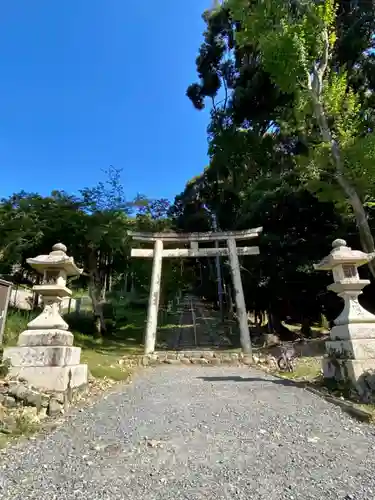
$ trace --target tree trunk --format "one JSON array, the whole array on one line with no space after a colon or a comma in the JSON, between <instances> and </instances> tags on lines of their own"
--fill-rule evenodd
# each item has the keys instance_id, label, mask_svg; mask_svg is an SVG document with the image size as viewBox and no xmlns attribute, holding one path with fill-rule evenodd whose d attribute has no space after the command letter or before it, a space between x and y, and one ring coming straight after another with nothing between
<instances>
[{"instance_id":1,"label":"tree trunk","mask_svg":"<svg viewBox=\"0 0 375 500\"><path fill-rule=\"evenodd\" d=\"M97 268L97 260L96 256L93 251L90 256L89 263L90 268L89 271L89 292L91 300L92 300L93 312L95 320L95 333L97 337L101 337L106 328L103 311L103 293L101 281L99 276L99 272Z\"/></svg>"},{"instance_id":2,"label":"tree trunk","mask_svg":"<svg viewBox=\"0 0 375 500\"><path fill-rule=\"evenodd\" d=\"M267 311L268 326L268 330L270 334L279 335L280 333L281 322L280 318L276 315L270 310Z\"/></svg>"},{"instance_id":3,"label":"tree trunk","mask_svg":"<svg viewBox=\"0 0 375 500\"><path fill-rule=\"evenodd\" d=\"M106 269L103 274L104 274L102 290L102 298L105 302L106 298L107 287L108 279L108 274Z\"/></svg>"},{"instance_id":4,"label":"tree trunk","mask_svg":"<svg viewBox=\"0 0 375 500\"><path fill-rule=\"evenodd\" d=\"M323 141L330 145L331 153L335 168L335 175L336 179L346 196L353 210L363 250L367 253L371 253L375 251L374 241L363 204L355 188L345 177L344 168L339 145L332 135L331 131L328 125L327 118L319 95L315 89L322 89L322 81L311 84L310 91L314 108L314 113L320 129ZM368 264L371 274L375 279L375 262L371 260ZM313 74L315 79L319 80L319 74Z\"/></svg>"},{"instance_id":5,"label":"tree trunk","mask_svg":"<svg viewBox=\"0 0 375 500\"><path fill-rule=\"evenodd\" d=\"M313 336L313 332L311 326L311 322L310 318L307 317L303 317L302 319L301 332L302 336L306 338L312 338Z\"/></svg>"},{"instance_id":6,"label":"tree trunk","mask_svg":"<svg viewBox=\"0 0 375 500\"><path fill-rule=\"evenodd\" d=\"M111 264L111 268L108 275L108 292L110 293L112 292L113 282L112 266Z\"/></svg>"},{"instance_id":7,"label":"tree trunk","mask_svg":"<svg viewBox=\"0 0 375 500\"><path fill-rule=\"evenodd\" d=\"M260 326L263 324L263 317L264 319L263 312L260 310L256 309L254 315L254 319L256 324Z\"/></svg>"},{"instance_id":8,"label":"tree trunk","mask_svg":"<svg viewBox=\"0 0 375 500\"><path fill-rule=\"evenodd\" d=\"M100 338L106 330L106 328L103 311L103 303L100 299L100 291L99 294L95 284L95 280L91 276L90 272L89 294L92 301L94 320L95 318L95 335Z\"/></svg>"},{"instance_id":9,"label":"tree trunk","mask_svg":"<svg viewBox=\"0 0 375 500\"><path fill-rule=\"evenodd\" d=\"M267 327L270 335L274 335L280 338L281 341L292 341L296 339L297 335L282 324L282 320L279 313L273 311L270 308L267 312L268 323Z\"/></svg>"},{"instance_id":10,"label":"tree trunk","mask_svg":"<svg viewBox=\"0 0 375 500\"><path fill-rule=\"evenodd\" d=\"M226 294L227 300L228 313L230 318L233 318L234 312L234 306L233 302L232 289L230 285L228 283L227 286L227 290Z\"/></svg>"},{"instance_id":11,"label":"tree trunk","mask_svg":"<svg viewBox=\"0 0 375 500\"><path fill-rule=\"evenodd\" d=\"M134 275L133 271L131 274L131 286L130 293L133 297L135 295L136 291Z\"/></svg>"}]
</instances>

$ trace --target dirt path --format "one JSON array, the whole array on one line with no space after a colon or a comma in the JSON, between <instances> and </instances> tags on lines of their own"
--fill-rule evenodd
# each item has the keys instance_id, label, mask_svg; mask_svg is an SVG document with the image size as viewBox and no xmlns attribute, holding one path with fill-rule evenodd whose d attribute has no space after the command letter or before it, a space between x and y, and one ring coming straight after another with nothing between
<instances>
[{"instance_id":1,"label":"dirt path","mask_svg":"<svg viewBox=\"0 0 375 500\"><path fill-rule=\"evenodd\" d=\"M316 396L259 372L244 368L220 367L178 367L171 366L145 370L137 376L132 385L120 387L117 393L110 395L90 409L72 414L63 427L48 436L7 451L1 458L0 473L0 497L4 500L61 500L118 500L122 499L151 500L209 500L230 499L257 500L310 499L371 500L375 499L375 428L357 422Z\"/></svg>"}]
</instances>

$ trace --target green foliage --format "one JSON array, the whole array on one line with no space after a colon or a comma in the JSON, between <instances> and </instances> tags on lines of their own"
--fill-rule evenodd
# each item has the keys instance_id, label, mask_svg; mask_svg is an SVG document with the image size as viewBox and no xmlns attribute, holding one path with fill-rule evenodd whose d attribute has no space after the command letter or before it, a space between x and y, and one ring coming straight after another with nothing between
<instances>
[{"instance_id":1,"label":"green foliage","mask_svg":"<svg viewBox=\"0 0 375 500\"><path fill-rule=\"evenodd\" d=\"M144 326L146 317L146 310L135 310L129 307L126 314L127 318L126 324L121 326L116 333L109 338L93 338L92 335L84 335L80 333L75 333L75 343L82 348L82 362L87 363L91 374L97 378L109 378L117 381L126 380L129 375L128 369L119 362L123 356L130 354L140 354L143 352L141 348L143 341Z\"/></svg>"},{"instance_id":2,"label":"green foliage","mask_svg":"<svg viewBox=\"0 0 375 500\"><path fill-rule=\"evenodd\" d=\"M355 91L348 70L336 66L335 52L340 42L338 38L342 28L340 23L341 5L337 0L325 0L318 3L313 0L290 2L279 0L261 0L250 2L242 0L228 0L225 5L240 24L237 34L237 41L242 46L254 45L258 48L264 69L268 72L275 84L283 91L293 95L295 124L307 132L306 125L315 121L320 129L320 139L309 149L309 162L303 161L299 163L308 169L307 176L313 176L313 182L306 185L324 197L340 203L348 197L348 189L340 195L331 185L337 183L337 172L345 176L347 182L361 193L368 195L373 191L373 173L368 167L368 158L372 156L372 151L359 147L365 138L361 135L364 130L363 122L367 119L364 110L368 103L359 92ZM336 154L332 148L332 140L336 143ZM327 126L322 122L327 116ZM349 153L353 147L355 156ZM331 196L338 194L338 199ZM372 44L369 37L368 44ZM342 184L338 184L342 191Z\"/></svg>"},{"instance_id":3,"label":"green foliage","mask_svg":"<svg viewBox=\"0 0 375 500\"><path fill-rule=\"evenodd\" d=\"M127 380L129 376L129 371L123 368L119 365L113 364L109 366L105 364L103 366L100 362L103 363L103 357L99 358L99 362L96 365L92 357L86 355L86 361L93 366L90 371L92 376L96 378L103 379L107 378L118 382Z\"/></svg>"},{"instance_id":4,"label":"green foliage","mask_svg":"<svg viewBox=\"0 0 375 500\"><path fill-rule=\"evenodd\" d=\"M85 335L94 335L95 331L95 323L94 318L92 312L88 311L82 311L79 313L74 312L64 315L64 320L68 323L70 328L72 332L78 332Z\"/></svg>"},{"instance_id":5,"label":"green foliage","mask_svg":"<svg viewBox=\"0 0 375 500\"><path fill-rule=\"evenodd\" d=\"M129 319L133 316L133 311L146 312L148 300L148 295L140 295L137 293L125 293L122 291L114 291L106 295L108 302L105 304L104 311L105 318L113 320L115 328L119 329L128 323Z\"/></svg>"},{"instance_id":6,"label":"green foliage","mask_svg":"<svg viewBox=\"0 0 375 500\"><path fill-rule=\"evenodd\" d=\"M210 212L214 213L219 229L240 229L262 225L264 230L260 243L261 253L259 258L250 257L241 259L243 283L248 307L266 310L274 317L292 316L319 322L323 304L327 307L324 314L331 319L341 306L326 293L327 278L314 272L312 265L329 252L331 243L337 237L345 237L354 247L359 245L346 195L338 184L331 148L322 137L311 89L314 71L320 68L323 75L322 85L313 89L319 101L323 103L330 132L339 145L345 175L370 207L374 199L372 161L373 97L375 90L375 59L371 51L375 26L374 6L363 0L351 6L344 0L315 2L311 0L227 0L204 14L206 28L197 64L198 82L189 87L187 94L197 109L204 107L206 97L213 105L208 133L209 143L209 164L200 176L191 180L176 200L172 211L177 227L184 230L213 228ZM207 263L199 262L191 273L199 283L201 274L206 285L205 294L216 297L215 275ZM223 259L223 277L228 292L231 282L227 262ZM207 88L207 81L213 81L212 72L216 74L216 86ZM230 72L225 74L221 69L228 60ZM326 54L328 47L328 66L324 67Z\"/></svg>"},{"instance_id":7,"label":"green foliage","mask_svg":"<svg viewBox=\"0 0 375 500\"><path fill-rule=\"evenodd\" d=\"M338 146L343 175L369 209L369 224L373 225L374 186L375 64L373 35L375 28L374 6L365 0L354 3L343 0L287 0L225 0L203 15L206 27L196 62L198 81L188 87L187 95L197 109L203 109L208 98L211 108L211 121L208 128L208 164L202 174L190 180L171 208L167 200L151 200L141 194L130 203L126 200L119 170L110 167L105 181L83 189L75 196L57 190L49 196L22 192L0 201L0 272L6 276L16 264L20 270L12 278L14 282L33 284L37 278L25 263L27 258L50 251L53 244L61 240L84 272L81 278L69 284L79 294L88 289L92 300L94 317L90 311L68 317L73 329L85 334L96 350L115 334L142 342L143 327L131 321L134 313L145 314L152 262L131 259L128 230L161 231L171 229L194 231L237 229L262 225L261 256L241 259L245 292L249 307L265 309L274 316L300 315L319 321L322 303L326 298L326 277L315 274L312 265L328 252L333 238L345 236L354 247L359 245L345 193L337 181L337 163L332 152L332 142ZM161 305L171 302L183 289L192 286L211 298L216 296L215 268L209 259L184 261L170 260L163 267ZM6 341L13 342L24 325L11 316ZM227 259L221 260L228 304L231 284ZM322 136L321 104L332 141ZM326 314L330 319L337 304L331 303Z\"/></svg>"},{"instance_id":8,"label":"green foliage","mask_svg":"<svg viewBox=\"0 0 375 500\"><path fill-rule=\"evenodd\" d=\"M7 359L3 360L0 360L0 378L2 378L6 377L9 372L11 365L10 361Z\"/></svg>"},{"instance_id":9,"label":"green foliage","mask_svg":"<svg viewBox=\"0 0 375 500\"><path fill-rule=\"evenodd\" d=\"M115 321L111 314L106 319L106 294L113 290L129 291L128 283L147 296L151 271L150 262L131 259L130 254L131 241L128 235L128 230L160 231L170 226L169 211L169 203L166 199L150 200L143 196L138 196L133 202L127 202L120 179L120 171L111 167L107 172L106 182L99 182L96 186L83 188L76 197L61 191L55 191L45 198L39 194L20 192L0 201L0 274L7 276L15 283L34 284L37 276L26 263L27 258L50 252L53 245L58 242L63 242L68 248L68 253L84 271L80 279L68 283L76 296L88 290L92 304L92 310L81 317L71 317L76 329L100 336L113 330ZM14 273L14 266L18 267L18 273Z\"/></svg>"},{"instance_id":10,"label":"green foliage","mask_svg":"<svg viewBox=\"0 0 375 500\"><path fill-rule=\"evenodd\" d=\"M12 431L12 436L30 436L34 434L38 431L39 427L39 422L31 417L29 414L24 411L16 415L15 420L15 425Z\"/></svg>"},{"instance_id":11,"label":"green foliage","mask_svg":"<svg viewBox=\"0 0 375 500\"><path fill-rule=\"evenodd\" d=\"M18 338L19 334L23 331L27 329L27 325L32 319L36 317L37 313L35 312L23 311L15 309L9 309L8 312L4 332L3 342L5 345L12 346L16 345Z\"/></svg>"}]
</instances>

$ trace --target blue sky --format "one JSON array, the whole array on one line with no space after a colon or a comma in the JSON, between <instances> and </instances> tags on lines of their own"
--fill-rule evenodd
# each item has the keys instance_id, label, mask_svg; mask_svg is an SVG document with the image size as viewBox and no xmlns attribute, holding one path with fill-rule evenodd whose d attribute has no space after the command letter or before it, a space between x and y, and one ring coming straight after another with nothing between
<instances>
[{"instance_id":1,"label":"blue sky","mask_svg":"<svg viewBox=\"0 0 375 500\"><path fill-rule=\"evenodd\" d=\"M201 172L207 163L207 135L208 111L197 112L185 95L186 87L196 79L195 62L204 27L201 14L211 4L211 0L163 0L159 2L148 0L140 2L128 0L18 0L3 3L0 36L0 160L1 170L0 197L22 189L48 195L53 188L74 192L82 187L94 185L103 178L103 170L110 165L123 169L122 180L129 200L138 192L154 198L161 197L172 198L182 190L187 180Z\"/></svg>"}]
</instances>

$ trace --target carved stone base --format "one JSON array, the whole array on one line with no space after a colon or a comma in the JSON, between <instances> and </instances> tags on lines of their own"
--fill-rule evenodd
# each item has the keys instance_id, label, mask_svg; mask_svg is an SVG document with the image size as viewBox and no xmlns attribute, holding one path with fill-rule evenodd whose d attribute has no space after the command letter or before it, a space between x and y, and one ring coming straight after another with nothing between
<instances>
[{"instance_id":1,"label":"carved stone base","mask_svg":"<svg viewBox=\"0 0 375 500\"><path fill-rule=\"evenodd\" d=\"M328 357L335 359L345 359L362 360L375 359L375 339L354 338L350 340L328 340L325 344Z\"/></svg>"},{"instance_id":2,"label":"carved stone base","mask_svg":"<svg viewBox=\"0 0 375 500\"><path fill-rule=\"evenodd\" d=\"M14 377L23 378L32 386L46 391L61 392L67 391L68 387L75 388L87 385L88 375L87 365L83 364L78 365L68 366L59 367L61 366L41 366L37 367L33 366L12 366L10 369L10 376Z\"/></svg>"},{"instance_id":3,"label":"carved stone base","mask_svg":"<svg viewBox=\"0 0 375 500\"><path fill-rule=\"evenodd\" d=\"M56 329L48 329L46 330L27 330L21 333L19 337L17 345L20 346L73 346L73 334L68 331L64 330Z\"/></svg>"},{"instance_id":4,"label":"carved stone base","mask_svg":"<svg viewBox=\"0 0 375 500\"><path fill-rule=\"evenodd\" d=\"M80 360L81 348L77 347L55 346L25 346L23 347L9 347L4 349L3 358L5 359L9 359L12 366L32 366L36 367L43 366L49 366L53 367L58 366L68 366L80 364Z\"/></svg>"},{"instance_id":5,"label":"carved stone base","mask_svg":"<svg viewBox=\"0 0 375 500\"><path fill-rule=\"evenodd\" d=\"M73 388L87 384L88 374L87 365L80 364L81 348L73 346L73 336L69 331L58 329L36 330L31 329L20 333L17 347L8 347L4 349L3 358L10 360L10 376L24 378L30 385L42 390L59 392L67 389L68 385Z\"/></svg>"},{"instance_id":6,"label":"carved stone base","mask_svg":"<svg viewBox=\"0 0 375 500\"><path fill-rule=\"evenodd\" d=\"M368 393L369 388L366 382L367 376L375 370L375 359L335 359L328 357L323 358L323 374L326 379L334 379L339 382L348 382L354 387L361 396Z\"/></svg>"}]
</instances>

